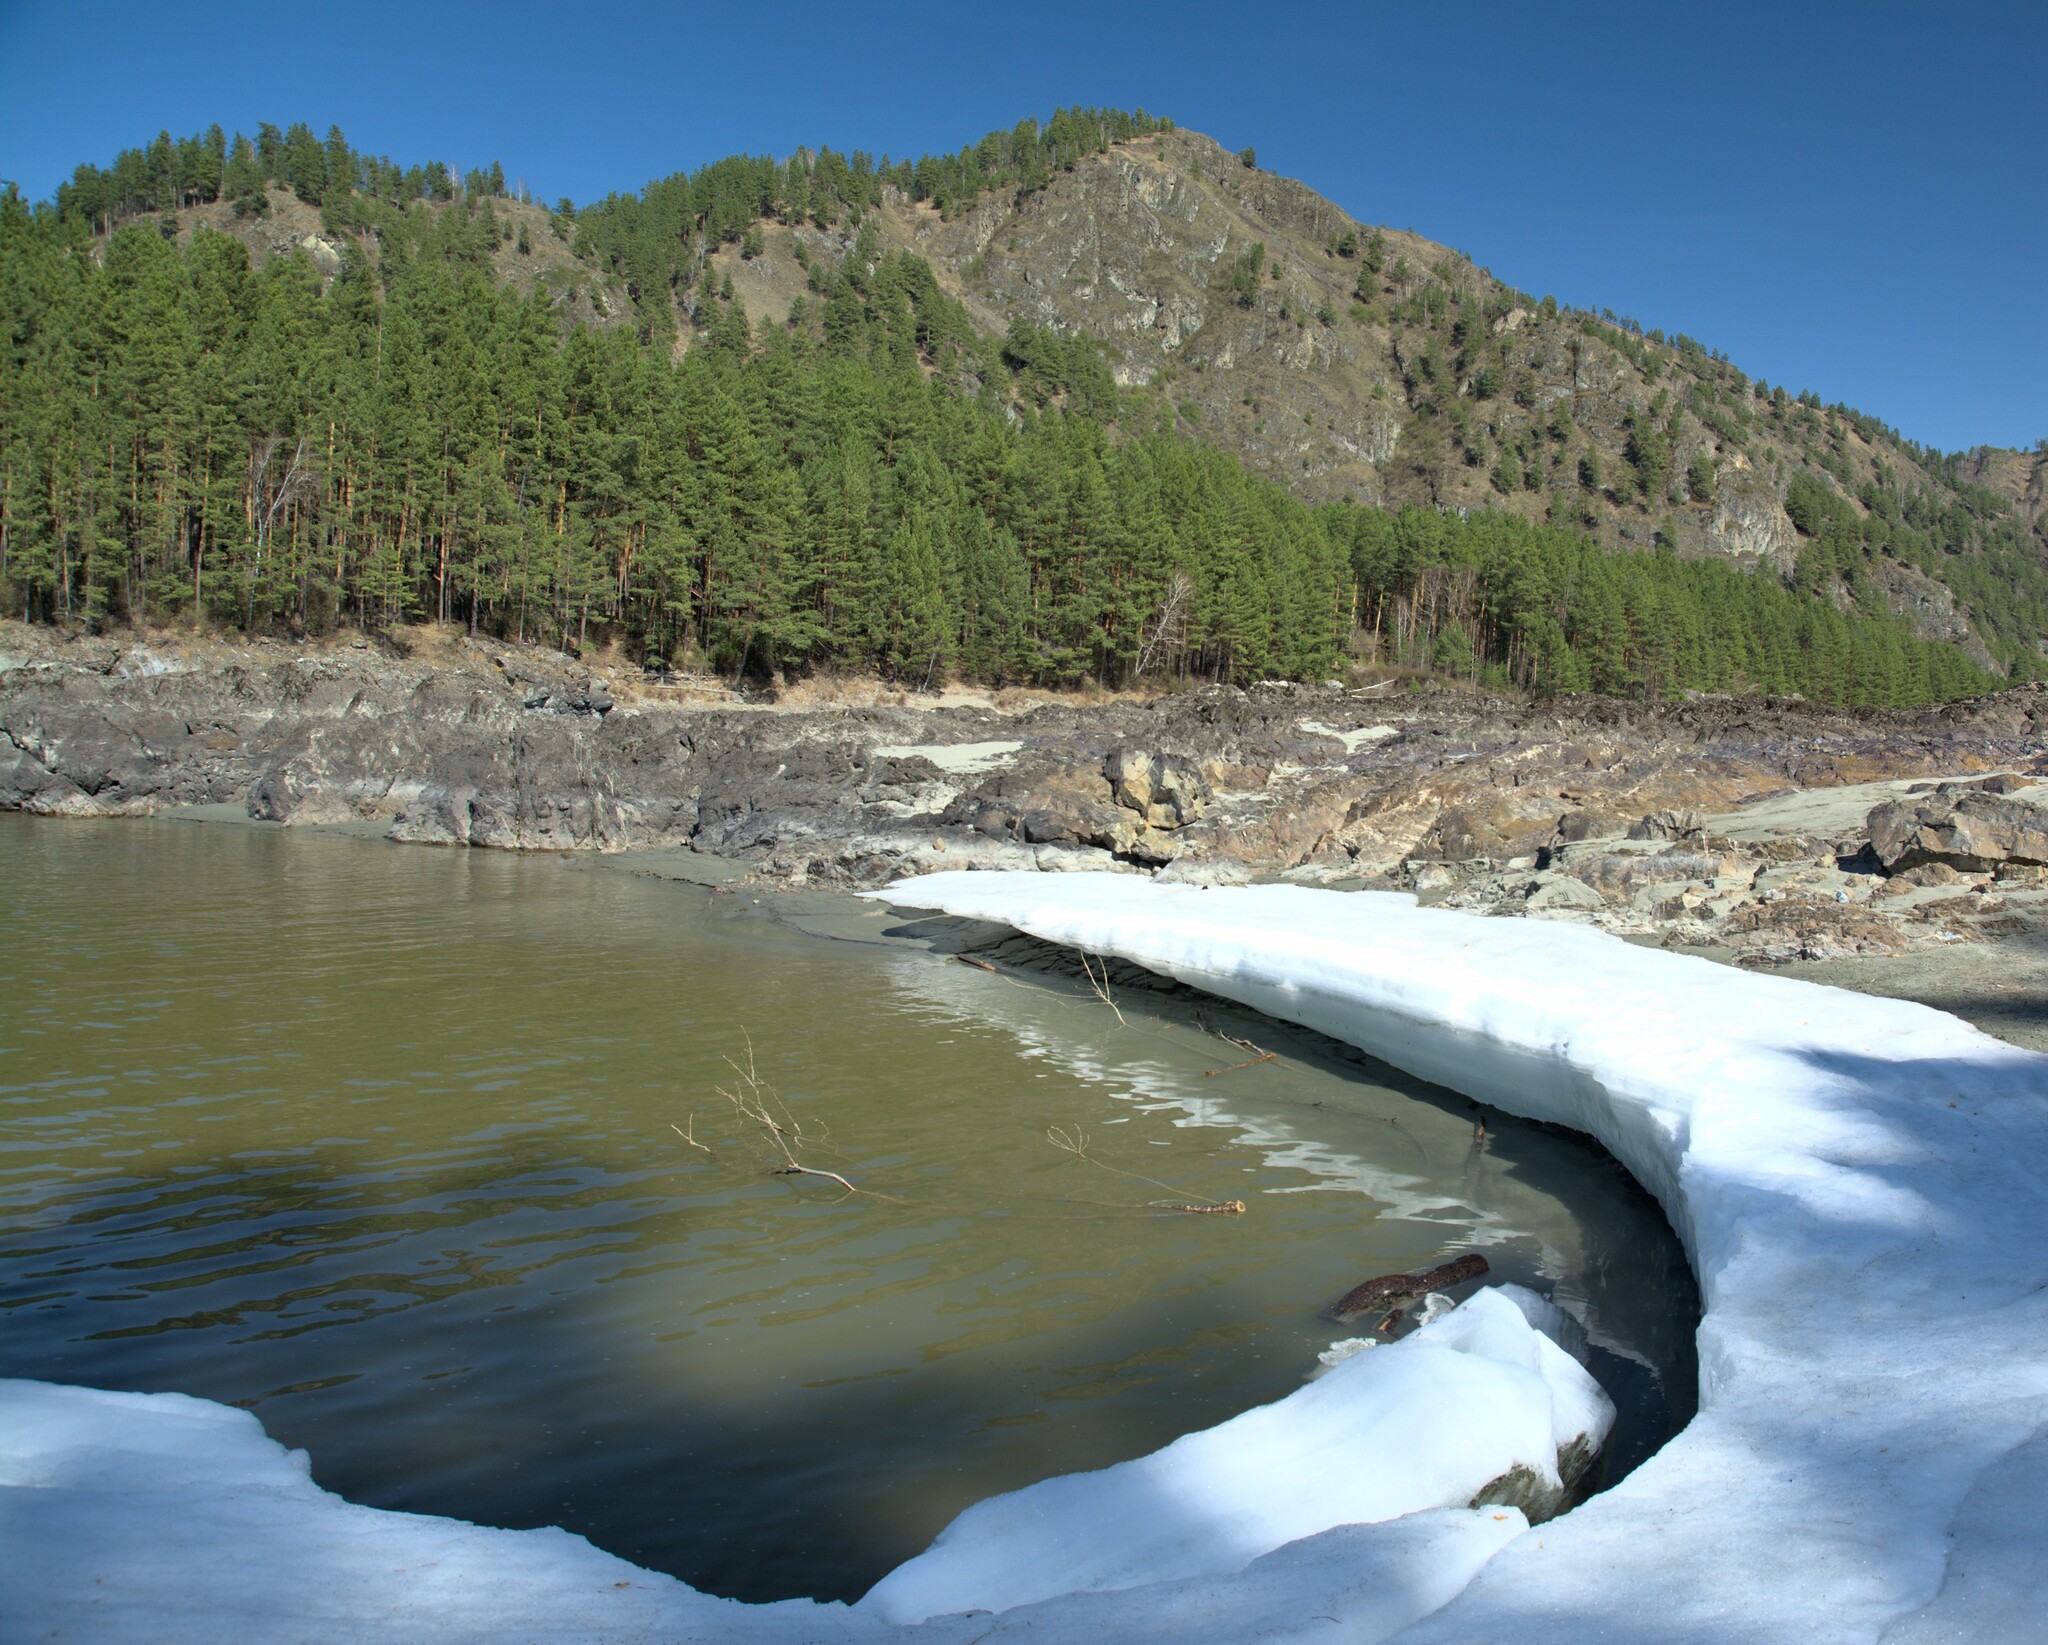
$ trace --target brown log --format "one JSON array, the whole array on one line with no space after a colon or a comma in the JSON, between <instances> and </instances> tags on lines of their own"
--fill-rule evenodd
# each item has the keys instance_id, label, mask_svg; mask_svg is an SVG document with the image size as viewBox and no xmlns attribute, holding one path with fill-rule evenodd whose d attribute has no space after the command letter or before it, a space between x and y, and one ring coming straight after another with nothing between
<instances>
[{"instance_id":1,"label":"brown log","mask_svg":"<svg viewBox=\"0 0 2048 1645\"><path fill-rule=\"evenodd\" d=\"M1338 1324L1347 1323L1370 1309L1458 1285L1484 1276L1489 1270L1486 1258L1475 1253L1467 1253L1423 1272L1383 1275L1365 1281L1323 1311L1322 1317Z\"/></svg>"}]
</instances>

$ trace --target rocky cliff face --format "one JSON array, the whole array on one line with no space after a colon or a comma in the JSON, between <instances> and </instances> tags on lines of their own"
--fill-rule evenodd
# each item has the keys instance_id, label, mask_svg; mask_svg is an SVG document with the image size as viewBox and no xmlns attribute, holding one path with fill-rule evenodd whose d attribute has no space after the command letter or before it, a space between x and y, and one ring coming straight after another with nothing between
<instances>
[{"instance_id":1,"label":"rocky cliff face","mask_svg":"<svg viewBox=\"0 0 2048 1645\"><path fill-rule=\"evenodd\" d=\"M2048 518L2048 439L2027 452L1980 447L1963 455L1957 466L1957 478L1984 487L2007 499L2028 523L2038 525Z\"/></svg>"},{"instance_id":2,"label":"rocky cliff face","mask_svg":"<svg viewBox=\"0 0 2048 1645\"><path fill-rule=\"evenodd\" d=\"M541 292L562 327L612 328L632 321L633 309L622 282L575 259L569 244L556 233L551 213L531 202L499 196L488 203L503 238L488 260L492 277L524 295ZM267 190L267 208L261 216L242 215L226 200L188 207L172 215L180 242L188 244L195 230L204 227L239 240L248 250L253 267L280 255L302 254L324 282L339 273L350 253L376 262L382 254L376 235L331 228L319 207L307 204L285 188ZM432 212L463 211L467 203L421 202L417 209ZM517 235L525 230L527 250L519 251Z\"/></svg>"}]
</instances>

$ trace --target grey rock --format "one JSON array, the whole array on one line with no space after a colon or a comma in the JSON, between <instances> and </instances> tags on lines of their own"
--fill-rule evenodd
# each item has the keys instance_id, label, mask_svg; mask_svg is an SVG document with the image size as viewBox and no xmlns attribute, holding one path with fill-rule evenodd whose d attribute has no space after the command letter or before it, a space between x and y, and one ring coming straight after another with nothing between
<instances>
[{"instance_id":1,"label":"grey rock","mask_svg":"<svg viewBox=\"0 0 2048 1645\"><path fill-rule=\"evenodd\" d=\"M1597 1456L1597 1448L1583 1434L1559 1448L1555 1464L1558 1478L1555 1484L1534 1468L1520 1464L1489 1482L1472 1498L1469 1507L1506 1506L1520 1509L1534 1526L1557 1516L1576 1501L1576 1488Z\"/></svg>"},{"instance_id":2,"label":"grey rock","mask_svg":"<svg viewBox=\"0 0 2048 1645\"><path fill-rule=\"evenodd\" d=\"M1665 809L1646 815L1629 828L1627 837L1632 840L1690 840L1703 838L1706 833L1699 812L1689 809Z\"/></svg>"},{"instance_id":3,"label":"grey rock","mask_svg":"<svg viewBox=\"0 0 2048 1645\"><path fill-rule=\"evenodd\" d=\"M1207 808L1213 795L1208 781L1191 762L1126 746L1114 750L1105 761L1104 772L1116 803L1140 814L1151 828L1175 829L1197 820Z\"/></svg>"},{"instance_id":4,"label":"grey rock","mask_svg":"<svg viewBox=\"0 0 2048 1645\"><path fill-rule=\"evenodd\" d=\"M1526 907L1532 911L1553 910L1597 910L1606 907L1606 900L1594 889L1581 880L1564 873L1539 874L1526 899Z\"/></svg>"},{"instance_id":5,"label":"grey rock","mask_svg":"<svg viewBox=\"0 0 2048 1645\"><path fill-rule=\"evenodd\" d=\"M1980 874L2004 864L2048 865L2048 810L1977 788L1961 789L1945 784L1928 799L1911 805L1905 801L1889 801L1870 812L1867 823L1873 853L1887 873L1898 873L1930 862L1943 862L1956 869Z\"/></svg>"}]
</instances>

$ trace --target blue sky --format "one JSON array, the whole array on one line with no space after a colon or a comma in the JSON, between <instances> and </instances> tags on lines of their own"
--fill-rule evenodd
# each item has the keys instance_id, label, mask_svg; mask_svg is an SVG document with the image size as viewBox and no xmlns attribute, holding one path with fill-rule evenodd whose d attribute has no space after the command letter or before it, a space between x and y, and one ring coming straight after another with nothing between
<instances>
[{"instance_id":1,"label":"blue sky","mask_svg":"<svg viewBox=\"0 0 2048 1645\"><path fill-rule=\"evenodd\" d=\"M409 162L438 157L464 167L496 158L542 196L588 199L736 151L784 154L802 142L904 155L951 148L1063 102L1145 105L1303 180L1365 220L1412 228L1462 249L1518 287L1692 333L1757 376L1857 406L1933 446L2030 445L2048 432L2048 5L1750 5L1235 4L1113 5L525 4L176 5L0 0L0 175L44 198L81 158L103 162L161 130L338 122L356 145Z\"/></svg>"}]
</instances>

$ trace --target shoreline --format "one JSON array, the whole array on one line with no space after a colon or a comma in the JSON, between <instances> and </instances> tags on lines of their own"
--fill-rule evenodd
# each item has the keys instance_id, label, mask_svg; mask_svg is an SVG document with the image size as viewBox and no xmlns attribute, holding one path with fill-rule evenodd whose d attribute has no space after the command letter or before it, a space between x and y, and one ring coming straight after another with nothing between
<instances>
[{"instance_id":1,"label":"shoreline","mask_svg":"<svg viewBox=\"0 0 2048 1645\"><path fill-rule=\"evenodd\" d=\"M345 827L409 842L596 854L698 882L847 894L950 868L1115 871L1192 884L1285 883L1414 891L1427 905L1596 926L1634 942L1934 1003L2019 1044L2048 1048L2048 830L2009 862L1955 855L1886 871L1873 857L1869 819L1886 800L1929 812L1958 803L1941 781L2009 787L1982 800L2019 817L2048 817L2048 691L2032 689L1917 711L1857 711L1737 698L1646 705L1583 698L1536 704L1388 681L1358 689L1272 684L1098 700L958 690L921 698L863 681L808 682L777 703L741 703L716 682L669 682L434 628L409 632L405 656L358 638L308 646L134 635L70 636L0 621L0 808L83 818L162 813Z\"/></svg>"},{"instance_id":2,"label":"shoreline","mask_svg":"<svg viewBox=\"0 0 2048 1645\"><path fill-rule=\"evenodd\" d=\"M605 1587L635 1593L629 1626L732 1641L1061 1638L1176 1641L1214 1638L1220 1616L1246 1638L1338 1616L1365 1640L1578 1639L1605 1626L1700 1642L1796 1638L1822 1627L1844 1641L2021 1636L2047 1593L2008 1529L2048 1500L2035 1437L2048 1419L2048 1387L2031 1370L2045 1302L2033 1278L2047 1216L2029 1145L2048 1116L2048 1059L1999 1045L1948 1016L1622 944L1597 931L1420 908L1409 897L1354 897L1298 887L1179 888L1127 876L1029 874L924 878L885 897L1125 960L1351 1044L1512 1113L1588 1132L1664 1203L1702 1281L1701 1414L1617 1487L1533 1531L1506 1520L1467 1549L1467 1520L1450 1511L1344 1526L1292 1542L1235 1573L1039 1600L1012 1611L940 1617L902 1634L858 1608L716 1602L551 1533L501 1533L355 1508L313 1492L321 1524L383 1539L379 1560L470 1557L448 1540L482 1536L500 1559L546 1557L552 1592L522 1599L524 1617L563 1604L592 1637L622 1637L623 1600L600 1617ZM234 1419L248 1479L276 1466L252 1419L156 1401L150 1420ZM352 1592L333 1600L334 1638L370 1638L385 1624ZM235 1488L272 1501L279 1484Z\"/></svg>"},{"instance_id":3,"label":"shoreline","mask_svg":"<svg viewBox=\"0 0 2048 1645\"><path fill-rule=\"evenodd\" d=\"M2048 929L2013 939L1922 946L1907 954L1850 955L1786 961L1772 967L1772 973L1864 994L1921 1004L1957 1017L1993 1037L2025 1049L2048 1052ZM862 932L874 909L857 891L801 886L761 877L747 860L673 847L588 855L591 867L756 896L768 917L805 933L832 940L878 941ZM244 805L213 804L167 807L153 815L164 822L258 828L285 826L249 816ZM1747 970L1737 952L1715 945L1688 946L1653 935L1631 935L1625 940ZM309 831L388 841L390 827L379 818L301 825Z\"/></svg>"},{"instance_id":4,"label":"shoreline","mask_svg":"<svg viewBox=\"0 0 2048 1645\"><path fill-rule=\"evenodd\" d=\"M2040 1615L2042 1576L2023 1569L2002 1518L2048 1500L2037 1435L2048 1418L2048 1385L2027 1371L2045 1307L2030 1266L2043 1246L2045 1180L2029 1161L2048 1109L2048 1058L1998 1043L1947 1015L1667 954L1624 950L1600 934L1418 908L1407 898L1348 899L1282 886L1199 892L1118 880L953 874L880 892L886 902L1005 923L1040 939L1126 959L1360 1046L1401 1068L1527 1116L1570 1125L1599 1139L1664 1205L1690 1254L1703 1294L1700 1415L1619 1487L1503 1549L1441 1610L1397 1636L1407 1641L1577 1640L1608 1626L1682 1640L1837 1639L2021 1638ZM1999 1278L1983 1265L2019 1251L2028 1277Z\"/></svg>"}]
</instances>

